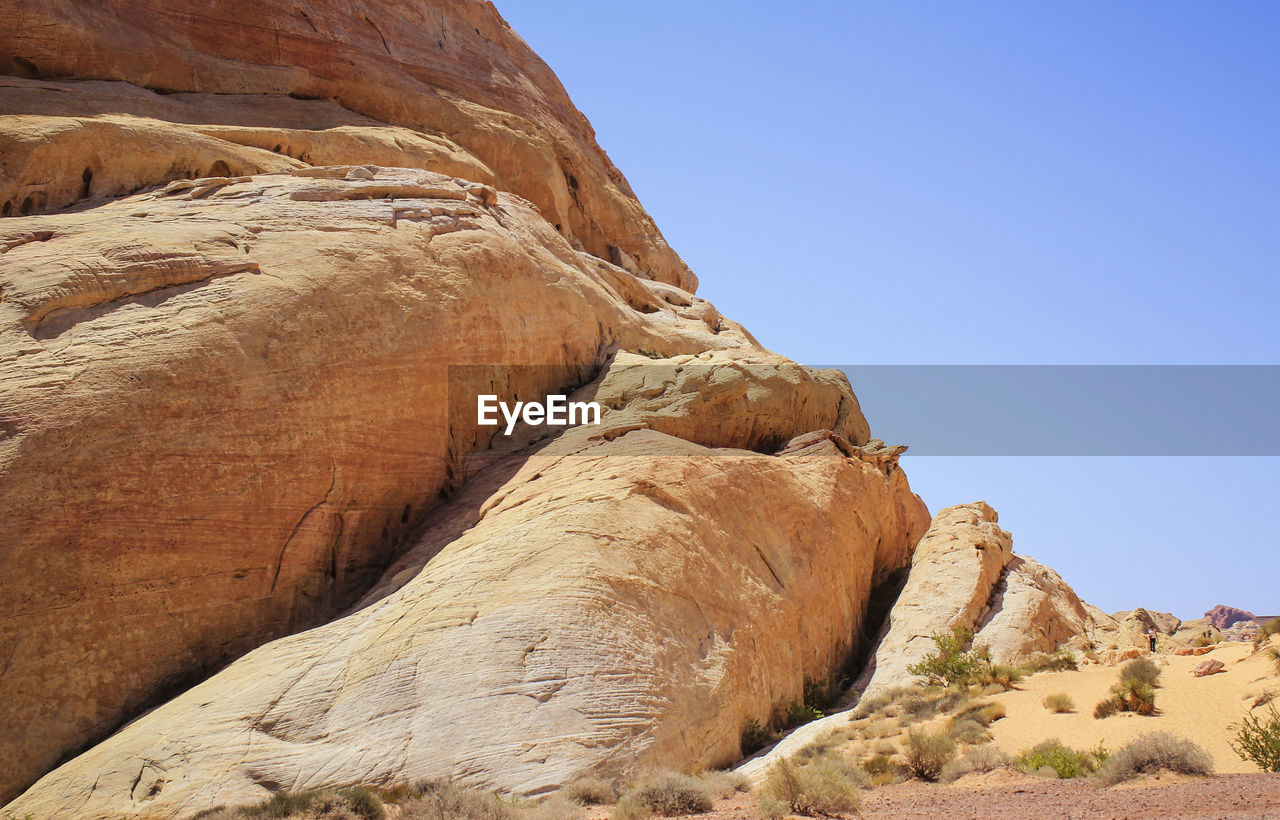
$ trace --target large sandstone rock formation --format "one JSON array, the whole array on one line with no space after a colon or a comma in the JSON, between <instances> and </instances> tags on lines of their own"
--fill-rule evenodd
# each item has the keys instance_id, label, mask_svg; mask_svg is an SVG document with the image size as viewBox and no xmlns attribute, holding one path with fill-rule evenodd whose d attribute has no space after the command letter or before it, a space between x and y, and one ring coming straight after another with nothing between
<instances>
[{"instance_id":1,"label":"large sandstone rock formation","mask_svg":"<svg viewBox=\"0 0 1280 820\"><path fill-rule=\"evenodd\" d=\"M223 671L50 774L9 809L63 818L165 812L292 787L441 774L522 793L543 790L582 770L619 771L649 761L694 766L730 761L742 722L798 695L805 676L826 674L850 656L872 583L905 562L928 517L895 463L898 450L873 442L847 380L775 357L693 292L697 282L660 236L552 75L486 3L144 3L7 2L0 103L0 329L0 802L128 721L230 663ZM476 392L526 398L578 387L608 406L609 430L571 435L537 457L474 422Z\"/></svg>"},{"instance_id":2,"label":"large sandstone rock formation","mask_svg":"<svg viewBox=\"0 0 1280 820\"><path fill-rule=\"evenodd\" d=\"M1081 601L1056 572L1014 552L1011 534L999 527L997 512L983 501L947 508L938 512L914 553L908 579L889 616L873 656L855 685L869 698L914 679L907 669L937 650L931 636L959 627L974 632L974 644L988 647L994 663L1009 663L1037 652L1048 652L1065 645L1088 649L1096 632L1114 627L1110 617Z\"/></svg>"},{"instance_id":3,"label":"large sandstone rock formation","mask_svg":"<svg viewBox=\"0 0 1280 820\"><path fill-rule=\"evenodd\" d=\"M265 788L305 788L354 782L381 785L442 776L522 794L544 793L588 773L617 776L650 764L689 769L726 765L738 758L742 725L801 695L805 678L826 676L848 658L871 584L904 561L925 524L924 512L893 463L829 435L803 437L777 456L712 449L641 426L632 417L608 421L603 432L581 427L524 461L517 473L492 492L489 474L509 475L508 462L493 464L429 526L428 534L354 613L330 624L268 644L46 777L11 807L18 812L91 818L202 808L257 799Z\"/></svg>"}]
</instances>

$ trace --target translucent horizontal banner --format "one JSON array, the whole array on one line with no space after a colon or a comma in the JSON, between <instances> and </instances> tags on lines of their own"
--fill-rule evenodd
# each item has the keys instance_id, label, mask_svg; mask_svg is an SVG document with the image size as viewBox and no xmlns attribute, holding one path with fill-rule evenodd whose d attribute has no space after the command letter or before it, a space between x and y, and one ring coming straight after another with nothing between
<instances>
[{"instance_id":1,"label":"translucent horizontal banner","mask_svg":"<svg viewBox=\"0 0 1280 820\"><path fill-rule=\"evenodd\" d=\"M913 455L973 455L1280 456L1280 428L1276 422L1280 402L1280 366L1117 366L836 366L847 374L875 436L888 442L908 444Z\"/></svg>"}]
</instances>

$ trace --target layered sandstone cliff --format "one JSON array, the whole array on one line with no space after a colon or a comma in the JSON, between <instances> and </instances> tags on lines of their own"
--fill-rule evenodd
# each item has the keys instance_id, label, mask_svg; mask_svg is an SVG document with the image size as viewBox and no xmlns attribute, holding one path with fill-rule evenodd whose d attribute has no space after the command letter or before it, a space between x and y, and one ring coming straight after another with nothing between
<instances>
[{"instance_id":1,"label":"layered sandstone cliff","mask_svg":"<svg viewBox=\"0 0 1280 820\"><path fill-rule=\"evenodd\" d=\"M888 449L875 442L843 375L805 369L772 354L693 292L697 282L658 233L555 79L486 3L37 3L8 3L0 99L0 421L0 795L20 817L167 815L289 787L377 783L440 774L511 792L538 793L582 772L622 773L649 762L691 767L729 763L745 721L764 718L853 655L872 584L905 563L928 518ZM607 424L548 440L527 429L510 440L475 424L473 397L481 391L511 400L576 389L606 405Z\"/></svg>"}]
</instances>

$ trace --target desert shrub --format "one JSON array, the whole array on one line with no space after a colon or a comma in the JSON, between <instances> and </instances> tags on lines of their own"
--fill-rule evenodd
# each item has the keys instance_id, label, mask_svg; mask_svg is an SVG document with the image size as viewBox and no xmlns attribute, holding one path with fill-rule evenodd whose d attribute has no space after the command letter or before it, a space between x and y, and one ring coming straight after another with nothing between
<instances>
[{"instance_id":1,"label":"desert shrub","mask_svg":"<svg viewBox=\"0 0 1280 820\"><path fill-rule=\"evenodd\" d=\"M988 772L1009 765L1009 759L992 744L970 747L961 756L950 761L943 768L939 776L941 782L950 783L968 774Z\"/></svg>"},{"instance_id":2,"label":"desert shrub","mask_svg":"<svg viewBox=\"0 0 1280 820\"><path fill-rule=\"evenodd\" d=\"M400 820L485 820L512 820L515 816L513 809L494 794L464 787L444 780L434 780L421 783L414 787L415 795L400 803Z\"/></svg>"},{"instance_id":3,"label":"desert shrub","mask_svg":"<svg viewBox=\"0 0 1280 820\"><path fill-rule=\"evenodd\" d=\"M727 798L738 792L749 792L751 788L750 783L746 776L736 772L723 770L714 770L702 773L698 777L717 799Z\"/></svg>"},{"instance_id":4,"label":"desert shrub","mask_svg":"<svg viewBox=\"0 0 1280 820\"><path fill-rule=\"evenodd\" d=\"M1280 617L1264 623L1259 629L1255 637L1254 644L1255 649L1260 647L1268 643L1272 635L1276 634L1280 634Z\"/></svg>"},{"instance_id":5,"label":"desert shrub","mask_svg":"<svg viewBox=\"0 0 1280 820\"><path fill-rule=\"evenodd\" d=\"M677 773L663 773L640 782L627 796L629 800L661 816L705 813L713 808L713 801L709 790L703 782L691 776Z\"/></svg>"},{"instance_id":6,"label":"desert shrub","mask_svg":"<svg viewBox=\"0 0 1280 820\"><path fill-rule=\"evenodd\" d=\"M773 736L767 727L761 724L759 720L752 718L744 727L741 734L741 752L745 757L763 748L774 740Z\"/></svg>"},{"instance_id":7,"label":"desert shrub","mask_svg":"<svg viewBox=\"0 0 1280 820\"><path fill-rule=\"evenodd\" d=\"M863 735L868 738L882 738L891 736L897 734L899 730L898 720L890 718L883 718L872 721L863 728Z\"/></svg>"},{"instance_id":8,"label":"desert shrub","mask_svg":"<svg viewBox=\"0 0 1280 820\"><path fill-rule=\"evenodd\" d=\"M1067 694L1059 693L1046 696L1043 700L1043 705L1052 713L1068 713L1073 712L1075 707L1073 699Z\"/></svg>"},{"instance_id":9,"label":"desert shrub","mask_svg":"<svg viewBox=\"0 0 1280 820\"><path fill-rule=\"evenodd\" d=\"M764 820L784 820L792 814L790 806L786 801L770 798L762 798L757 805L757 815Z\"/></svg>"},{"instance_id":10,"label":"desert shrub","mask_svg":"<svg viewBox=\"0 0 1280 820\"><path fill-rule=\"evenodd\" d=\"M1004 705L998 702L994 702L982 708L981 714L987 725L1002 719L1007 716L1007 711Z\"/></svg>"},{"instance_id":11,"label":"desert shrub","mask_svg":"<svg viewBox=\"0 0 1280 820\"><path fill-rule=\"evenodd\" d=\"M1201 635L1192 640L1192 646L1195 647L1200 648L1212 645L1214 642L1207 636Z\"/></svg>"},{"instance_id":12,"label":"desert shrub","mask_svg":"<svg viewBox=\"0 0 1280 820\"><path fill-rule=\"evenodd\" d=\"M1148 716L1156 714L1155 701L1155 691L1151 684L1137 678L1125 678L1116 690L1116 694L1123 705L1124 710Z\"/></svg>"},{"instance_id":13,"label":"desert shrub","mask_svg":"<svg viewBox=\"0 0 1280 820\"><path fill-rule=\"evenodd\" d=\"M789 812L805 816L830 816L842 813L859 811L861 804L860 791L857 783L851 776L853 770L833 755L818 758L806 765L799 765L785 758L778 761L768 772L761 790L762 802L770 800L770 805L784 804Z\"/></svg>"},{"instance_id":14,"label":"desert shrub","mask_svg":"<svg viewBox=\"0 0 1280 820\"><path fill-rule=\"evenodd\" d=\"M984 724L970 717L952 719L948 728L948 736L957 743L972 745L984 743L992 738Z\"/></svg>"},{"instance_id":15,"label":"desert shrub","mask_svg":"<svg viewBox=\"0 0 1280 820\"><path fill-rule=\"evenodd\" d=\"M386 812L382 802L374 791L368 788L358 786L338 790L337 795L346 801L351 812L366 820L384 820Z\"/></svg>"},{"instance_id":16,"label":"desert shrub","mask_svg":"<svg viewBox=\"0 0 1280 820\"><path fill-rule=\"evenodd\" d=\"M1094 708L1092 716L1096 719L1105 719L1126 710L1124 704L1115 694L1112 694L1097 703Z\"/></svg>"},{"instance_id":17,"label":"desert shrub","mask_svg":"<svg viewBox=\"0 0 1280 820\"><path fill-rule=\"evenodd\" d=\"M936 781L945 765L955 753L956 745L952 739L944 734L932 733L914 729L908 732L904 750L904 756L907 768L913 777L928 781Z\"/></svg>"},{"instance_id":18,"label":"desert shrub","mask_svg":"<svg viewBox=\"0 0 1280 820\"><path fill-rule=\"evenodd\" d=\"M854 719L868 718L881 713L899 698L914 691L905 687L894 687L883 691L871 697L860 698L853 714Z\"/></svg>"},{"instance_id":19,"label":"desert shrub","mask_svg":"<svg viewBox=\"0 0 1280 820\"><path fill-rule=\"evenodd\" d=\"M241 809L240 813L247 817L280 818L289 818L307 811L320 797L320 793L316 791L277 791L264 801Z\"/></svg>"},{"instance_id":20,"label":"desert shrub","mask_svg":"<svg viewBox=\"0 0 1280 820\"><path fill-rule=\"evenodd\" d=\"M563 796L575 804L586 806L599 805L611 805L616 802L618 795L613 785L608 781L597 778L583 778L569 784L562 789Z\"/></svg>"},{"instance_id":21,"label":"desert shrub","mask_svg":"<svg viewBox=\"0 0 1280 820\"><path fill-rule=\"evenodd\" d=\"M996 685L1008 690L1023 679L1024 675L1020 670L1012 666L996 664L988 664L981 679L983 683Z\"/></svg>"},{"instance_id":22,"label":"desert shrub","mask_svg":"<svg viewBox=\"0 0 1280 820\"><path fill-rule=\"evenodd\" d=\"M781 723L786 730L820 719L825 716L822 711L802 700L796 700L788 704L782 714Z\"/></svg>"},{"instance_id":23,"label":"desert shrub","mask_svg":"<svg viewBox=\"0 0 1280 820\"><path fill-rule=\"evenodd\" d=\"M556 793L531 803L525 803L519 806L515 811L514 817L520 820L583 820L586 816L586 810L580 805L569 800L560 793Z\"/></svg>"},{"instance_id":24,"label":"desert shrub","mask_svg":"<svg viewBox=\"0 0 1280 820\"><path fill-rule=\"evenodd\" d=\"M937 650L917 663L908 666L907 670L910 674L924 677L929 683L942 686L965 686L985 682L990 670L990 656L985 647L972 647L973 633L962 627L955 627L948 633L935 633L932 637Z\"/></svg>"},{"instance_id":25,"label":"desert shrub","mask_svg":"<svg viewBox=\"0 0 1280 820\"><path fill-rule=\"evenodd\" d=\"M1135 679L1144 683L1153 688L1158 687L1159 683L1160 671L1157 665L1148 658L1139 658L1126 663L1121 669L1119 675L1121 681Z\"/></svg>"},{"instance_id":26,"label":"desert shrub","mask_svg":"<svg viewBox=\"0 0 1280 820\"><path fill-rule=\"evenodd\" d=\"M862 767L867 774L872 777L892 771L897 766L888 754L879 753L872 756L862 763Z\"/></svg>"},{"instance_id":27,"label":"desert shrub","mask_svg":"<svg viewBox=\"0 0 1280 820\"><path fill-rule=\"evenodd\" d=\"M1043 768L1049 768L1056 777L1063 779L1082 777L1096 769L1096 762L1092 761L1087 752L1078 751L1064 745L1060 741L1053 739L1038 744L1029 751L1025 752L1016 760L1018 767L1029 773L1040 773Z\"/></svg>"},{"instance_id":28,"label":"desert shrub","mask_svg":"<svg viewBox=\"0 0 1280 820\"><path fill-rule=\"evenodd\" d=\"M1235 739L1231 742L1232 749L1244 760L1251 761L1264 771L1271 772L1280 772L1280 715L1273 704L1269 709L1269 715L1265 719L1254 715L1246 716L1243 721L1230 727L1236 731Z\"/></svg>"},{"instance_id":29,"label":"desert shrub","mask_svg":"<svg viewBox=\"0 0 1280 820\"><path fill-rule=\"evenodd\" d=\"M648 820L654 816L654 812L649 808L636 800L630 794L621 798L609 814L610 820Z\"/></svg>"},{"instance_id":30,"label":"desert shrub","mask_svg":"<svg viewBox=\"0 0 1280 820\"><path fill-rule=\"evenodd\" d=\"M1206 751L1193 742L1166 732L1155 732L1141 736L1111 755L1099 774L1099 780L1104 785L1111 785L1131 779L1145 773L1164 771L1192 775L1209 775L1213 769L1212 759Z\"/></svg>"},{"instance_id":31,"label":"desert shrub","mask_svg":"<svg viewBox=\"0 0 1280 820\"><path fill-rule=\"evenodd\" d=\"M1022 665L1028 674L1032 674L1047 671L1065 671L1078 669L1078 662L1074 654L1068 648L1060 647L1052 653L1035 653L1025 660Z\"/></svg>"},{"instance_id":32,"label":"desert shrub","mask_svg":"<svg viewBox=\"0 0 1280 820\"><path fill-rule=\"evenodd\" d=\"M1277 674L1280 674L1280 648L1272 648L1268 650L1268 655L1271 659L1274 665Z\"/></svg>"}]
</instances>

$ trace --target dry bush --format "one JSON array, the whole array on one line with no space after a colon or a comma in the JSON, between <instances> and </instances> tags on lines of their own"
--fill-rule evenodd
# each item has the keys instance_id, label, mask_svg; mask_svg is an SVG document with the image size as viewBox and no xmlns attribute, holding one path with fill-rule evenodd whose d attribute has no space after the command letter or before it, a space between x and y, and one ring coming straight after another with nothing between
<instances>
[{"instance_id":1,"label":"dry bush","mask_svg":"<svg viewBox=\"0 0 1280 820\"><path fill-rule=\"evenodd\" d=\"M785 758L778 761L769 770L761 790L761 806L771 811L784 807L787 812L812 817L830 816L859 811L861 804L860 790L852 775L853 769L831 755L817 758L805 765L799 765Z\"/></svg>"},{"instance_id":2,"label":"dry bush","mask_svg":"<svg viewBox=\"0 0 1280 820\"><path fill-rule=\"evenodd\" d=\"M1032 674L1045 671L1062 671L1078 669L1078 662L1074 654L1068 649L1061 647L1052 653L1036 652L1023 662L1022 667L1028 674Z\"/></svg>"},{"instance_id":3,"label":"dry bush","mask_svg":"<svg viewBox=\"0 0 1280 820\"><path fill-rule=\"evenodd\" d=\"M898 698L916 691L906 687L892 687L873 697L860 699L853 714L854 720L872 717L881 713Z\"/></svg>"},{"instance_id":4,"label":"dry bush","mask_svg":"<svg viewBox=\"0 0 1280 820\"><path fill-rule=\"evenodd\" d=\"M1047 695L1043 701L1043 705L1052 713L1058 714L1063 713L1070 713L1074 711L1075 705L1073 700L1069 695L1062 693Z\"/></svg>"},{"instance_id":5,"label":"dry bush","mask_svg":"<svg viewBox=\"0 0 1280 820\"><path fill-rule=\"evenodd\" d=\"M600 805L612 805L617 801L618 795L616 790L611 782L598 778L583 778L566 785L561 791L565 798L574 803L585 806Z\"/></svg>"},{"instance_id":6,"label":"dry bush","mask_svg":"<svg viewBox=\"0 0 1280 820\"><path fill-rule=\"evenodd\" d=\"M514 816L520 820L582 820L586 815L586 810L580 805L557 793L531 804L521 806L516 809Z\"/></svg>"},{"instance_id":7,"label":"dry bush","mask_svg":"<svg viewBox=\"0 0 1280 820\"><path fill-rule=\"evenodd\" d=\"M1097 703L1094 708L1092 716L1096 719L1104 719L1125 711L1124 704L1116 695L1112 694Z\"/></svg>"},{"instance_id":8,"label":"dry bush","mask_svg":"<svg viewBox=\"0 0 1280 820\"><path fill-rule=\"evenodd\" d=\"M464 787L447 781L439 780L423 782L414 788L416 794L400 803L400 820L512 820L516 815L513 808L499 799L496 795Z\"/></svg>"},{"instance_id":9,"label":"dry bush","mask_svg":"<svg viewBox=\"0 0 1280 820\"><path fill-rule=\"evenodd\" d=\"M383 820L386 815L382 800L371 790L362 786L334 790L290 792L286 791L276 792L263 802L241 808L231 816L255 818L288 818L302 816L321 817L327 820Z\"/></svg>"},{"instance_id":10,"label":"dry bush","mask_svg":"<svg viewBox=\"0 0 1280 820\"><path fill-rule=\"evenodd\" d=\"M1126 663L1120 670L1119 677L1122 682L1135 679L1155 688L1159 686L1160 671L1156 664L1149 658L1139 658Z\"/></svg>"},{"instance_id":11,"label":"dry bush","mask_svg":"<svg viewBox=\"0 0 1280 820\"><path fill-rule=\"evenodd\" d=\"M995 722L1006 717L1007 713L1006 709L1003 704L996 702L983 707L981 714L988 724Z\"/></svg>"},{"instance_id":12,"label":"dry bush","mask_svg":"<svg viewBox=\"0 0 1280 820\"><path fill-rule=\"evenodd\" d=\"M1109 786L1134 778L1142 774L1164 771L1190 775L1207 775L1213 772L1213 760L1205 750L1191 741L1165 732L1155 732L1141 736L1110 756L1099 774L1100 783Z\"/></svg>"},{"instance_id":13,"label":"dry bush","mask_svg":"<svg viewBox=\"0 0 1280 820\"><path fill-rule=\"evenodd\" d=\"M716 799L722 799L730 797L737 793L745 793L751 790L750 781L743 775L737 772L722 770L715 770L701 773L697 778L702 781L711 792Z\"/></svg>"},{"instance_id":14,"label":"dry bush","mask_svg":"<svg viewBox=\"0 0 1280 820\"><path fill-rule=\"evenodd\" d=\"M872 753L879 755L893 755L897 753L898 749L896 745L890 741L882 739L875 742L872 746Z\"/></svg>"},{"instance_id":15,"label":"dry bush","mask_svg":"<svg viewBox=\"0 0 1280 820\"><path fill-rule=\"evenodd\" d=\"M609 815L610 820L647 820L654 817L654 812L628 795L620 799Z\"/></svg>"},{"instance_id":16,"label":"dry bush","mask_svg":"<svg viewBox=\"0 0 1280 820\"><path fill-rule=\"evenodd\" d=\"M955 743L946 735L912 729L907 736L904 752L907 770L916 778L928 781L936 781L945 765L955 753Z\"/></svg>"},{"instance_id":17,"label":"dry bush","mask_svg":"<svg viewBox=\"0 0 1280 820\"><path fill-rule=\"evenodd\" d=\"M1277 674L1280 674L1280 648L1270 648L1267 652L1273 663Z\"/></svg>"},{"instance_id":18,"label":"dry bush","mask_svg":"<svg viewBox=\"0 0 1280 820\"><path fill-rule=\"evenodd\" d=\"M970 747L959 757L947 763L943 768L939 776L940 782L950 783L968 774L983 773L1008 766L1012 763L1009 758L992 744Z\"/></svg>"},{"instance_id":19,"label":"dry bush","mask_svg":"<svg viewBox=\"0 0 1280 820\"><path fill-rule=\"evenodd\" d=\"M948 734L951 739L958 743L972 745L984 743L990 740L992 736L987 730L986 726L980 722L971 718L966 717L954 719L949 723Z\"/></svg>"},{"instance_id":20,"label":"dry bush","mask_svg":"<svg viewBox=\"0 0 1280 820\"><path fill-rule=\"evenodd\" d=\"M713 802L709 788L698 779L687 775L675 773L662 773L638 783L619 804L630 802L646 808L655 814L663 816L704 813L712 809Z\"/></svg>"},{"instance_id":21,"label":"dry bush","mask_svg":"<svg viewBox=\"0 0 1280 820\"><path fill-rule=\"evenodd\" d=\"M899 733L898 720L891 718L882 718L877 720L872 721L863 728L864 737L871 738L885 738Z\"/></svg>"}]
</instances>

